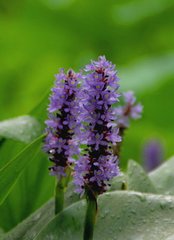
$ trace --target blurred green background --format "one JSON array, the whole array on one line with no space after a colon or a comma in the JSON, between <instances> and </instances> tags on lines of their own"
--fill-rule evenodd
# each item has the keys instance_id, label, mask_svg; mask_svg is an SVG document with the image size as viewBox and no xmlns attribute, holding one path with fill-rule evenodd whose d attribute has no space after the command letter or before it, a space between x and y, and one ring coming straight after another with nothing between
<instances>
[{"instance_id":1,"label":"blurred green background","mask_svg":"<svg viewBox=\"0 0 174 240\"><path fill-rule=\"evenodd\" d=\"M143 119L132 123L131 128L127 131L120 164L123 169L129 157L141 162L142 149L144 144L150 139L159 139L164 146L166 158L174 154L174 135L174 115L173 111L174 93L174 20L173 16L174 6L173 0L105 0L0 0L0 110L0 120L28 113L37 104L53 82L55 73L62 67L67 68L71 67L77 70L88 63L90 59L95 59L100 55L104 55L117 66L122 90L134 90L138 99L144 106Z\"/></svg>"}]
</instances>

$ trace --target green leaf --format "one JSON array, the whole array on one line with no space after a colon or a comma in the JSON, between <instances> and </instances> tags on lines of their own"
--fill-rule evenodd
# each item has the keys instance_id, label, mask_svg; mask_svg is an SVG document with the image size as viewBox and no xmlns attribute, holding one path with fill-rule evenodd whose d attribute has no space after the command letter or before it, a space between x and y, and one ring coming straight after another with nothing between
<instances>
[{"instance_id":1,"label":"green leaf","mask_svg":"<svg viewBox=\"0 0 174 240\"><path fill-rule=\"evenodd\" d=\"M14 228L7 234L5 239L9 239L7 240L14 239L12 240L24 239L28 240L29 239L33 239L35 235L36 236L38 229L42 229L53 217L54 219L54 198L51 199L51 200L46 203L39 209L30 216L23 221ZM65 208L76 202L81 200L79 197L79 195L75 193L74 189L74 185L71 181L68 185L67 190L65 193ZM112 182L111 181L111 186L110 191L119 190L123 189L122 188L124 182L125 184L125 175L122 174L121 176L114 178ZM35 195L37 194L36 192Z\"/></svg>"},{"instance_id":2,"label":"green leaf","mask_svg":"<svg viewBox=\"0 0 174 240\"><path fill-rule=\"evenodd\" d=\"M160 166L160 167L153 171L149 174L149 177L153 183L156 188L158 192L159 193L161 194L174 195L174 157L171 158Z\"/></svg>"},{"instance_id":3,"label":"green leaf","mask_svg":"<svg viewBox=\"0 0 174 240\"><path fill-rule=\"evenodd\" d=\"M136 162L132 160L130 160L128 164L127 176L128 188L130 190L138 191L139 192L156 193L155 187L153 185L151 181L146 173L140 165Z\"/></svg>"},{"instance_id":4,"label":"green leaf","mask_svg":"<svg viewBox=\"0 0 174 240\"><path fill-rule=\"evenodd\" d=\"M19 240L17 239L24 240L24 239L29 240L34 239L38 232L38 229L42 229L54 216L54 201L52 198L50 201L45 204L39 209L22 222L16 227L6 234L3 240Z\"/></svg>"},{"instance_id":5,"label":"green leaf","mask_svg":"<svg viewBox=\"0 0 174 240\"><path fill-rule=\"evenodd\" d=\"M17 140L26 143L28 143L32 141L41 134L41 127L39 123L36 118L27 115L25 116L21 116L16 118L10 119L3 121L0 122L0 136L6 138Z\"/></svg>"},{"instance_id":6,"label":"green leaf","mask_svg":"<svg viewBox=\"0 0 174 240\"><path fill-rule=\"evenodd\" d=\"M5 142L1 145L0 150L0 169L6 165L10 160L14 159L17 155L18 154L28 145L22 142L16 141L12 139L5 139ZM9 150L10 148L10 152Z\"/></svg>"},{"instance_id":7,"label":"green leaf","mask_svg":"<svg viewBox=\"0 0 174 240\"><path fill-rule=\"evenodd\" d=\"M49 175L48 166L49 163L47 155L40 150L32 161L28 165L24 170L20 177L15 184L11 190L12 190L8 196L6 200L0 207L1 216L0 219L0 224L2 228L6 231L10 230L10 229L16 225L28 216L53 196L55 183L55 178Z\"/></svg>"},{"instance_id":8,"label":"green leaf","mask_svg":"<svg viewBox=\"0 0 174 240\"><path fill-rule=\"evenodd\" d=\"M7 132L9 132L8 135L13 135L12 139L8 138L7 140L7 135L6 136L5 142L1 145L0 152L1 159L0 163L0 167L2 167L9 161L15 157L23 148L27 145L25 140L35 140L32 138L36 138L38 134L44 132L45 125L44 122L45 118L46 120L47 113L46 109L48 104L48 92L47 92L40 102L39 102L33 110L27 115L22 117L16 118L9 120L7 120L7 123L9 123L8 128L9 128ZM21 127L20 122L21 124L21 120L28 126L28 130ZM22 130L22 129L24 130L20 132L18 137L18 131L16 135L15 133L17 127ZM15 124L13 125L17 124L16 128L12 125ZM36 131L33 134L32 131ZM1 123L6 122L5 120ZM29 130L32 130L30 131L32 132L28 131ZM4 131L3 128L2 131Z\"/></svg>"},{"instance_id":9,"label":"green leaf","mask_svg":"<svg viewBox=\"0 0 174 240\"><path fill-rule=\"evenodd\" d=\"M111 182L111 184L110 191L121 190L125 190L127 187L127 178L125 174L121 173L121 175L113 178Z\"/></svg>"},{"instance_id":10,"label":"green leaf","mask_svg":"<svg viewBox=\"0 0 174 240\"><path fill-rule=\"evenodd\" d=\"M37 153L41 143L43 137L40 137L32 143L23 150L16 158L11 161L4 167L0 169L0 177L1 175L0 182L0 204L2 204L5 199L8 195L10 191L16 182L18 178L22 172L29 162L33 160Z\"/></svg>"},{"instance_id":11,"label":"green leaf","mask_svg":"<svg viewBox=\"0 0 174 240\"><path fill-rule=\"evenodd\" d=\"M149 194L135 192L121 191L103 194L99 199L99 209L96 226L94 232L94 240L112 240L116 239L119 240L138 240L143 239L160 240L165 240L174 235L173 221L174 217L174 197ZM49 222L47 226L40 232L41 229L38 229L39 235L33 239L35 240L50 239L55 240L59 239L64 240L73 240L82 239L84 219L86 207L85 201L81 201L72 205L66 209Z\"/></svg>"},{"instance_id":12,"label":"green leaf","mask_svg":"<svg viewBox=\"0 0 174 240\"><path fill-rule=\"evenodd\" d=\"M6 139L5 138L1 138L0 141L0 149L2 147L5 142Z\"/></svg>"},{"instance_id":13,"label":"green leaf","mask_svg":"<svg viewBox=\"0 0 174 240\"><path fill-rule=\"evenodd\" d=\"M28 240L33 239L38 233L38 229L42 229L46 224L55 217L54 211L55 212L54 198L52 198L39 209L37 210L27 218L16 226L16 227L6 234L6 238L3 239L12 240L24 239ZM80 201L79 195L74 192L74 186L71 181L65 193L65 208L74 203L75 202Z\"/></svg>"},{"instance_id":14,"label":"green leaf","mask_svg":"<svg viewBox=\"0 0 174 240\"><path fill-rule=\"evenodd\" d=\"M4 230L0 228L0 239L4 239L3 238L5 235L4 231L2 231Z\"/></svg>"},{"instance_id":15,"label":"green leaf","mask_svg":"<svg viewBox=\"0 0 174 240\"><path fill-rule=\"evenodd\" d=\"M48 167L49 163L47 155L40 149L37 155L33 161L29 163L13 186L10 190L10 193L6 199L6 200L0 207L0 211L1 215L0 220L0 225L5 231L9 230L20 222L33 212L44 203L53 196L54 188L54 184L55 178L50 176L49 175ZM0 163L0 167L4 167L4 166L18 155L27 146L26 143L11 139L7 139L0 149L0 155L1 159ZM29 115L35 118L39 123L41 127L41 131L44 132L44 121L48 112L46 111L48 100L48 94L46 94L40 103L31 111Z\"/></svg>"}]
</instances>

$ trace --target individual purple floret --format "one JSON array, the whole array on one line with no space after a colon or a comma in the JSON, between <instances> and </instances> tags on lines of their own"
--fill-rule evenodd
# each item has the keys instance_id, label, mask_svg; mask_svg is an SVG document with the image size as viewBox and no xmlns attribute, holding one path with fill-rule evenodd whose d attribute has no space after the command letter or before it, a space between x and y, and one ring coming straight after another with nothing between
<instances>
[{"instance_id":1,"label":"individual purple floret","mask_svg":"<svg viewBox=\"0 0 174 240\"><path fill-rule=\"evenodd\" d=\"M146 169L148 172L153 170L159 166L162 162L164 158L164 153L162 144L157 140L150 140L144 147L143 155L144 161L144 165Z\"/></svg>"},{"instance_id":2,"label":"individual purple floret","mask_svg":"<svg viewBox=\"0 0 174 240\"><path fill-rule=\"evenodd\" d=\"M131 91L130 91L123 93L124 103L124 104L125 105L115 108L115 113L118 117L118 122L119 128L123 128L124 129L129 127L130 118L131 119L137 119L141 117L142 111L142 105L136 103L136 99L133 92Z\"/></svg>"},{"instance_id":3,"label":"individual purple floret","mask_svg":"<svg viewBox=\"0 0 174 240\"><path fill-rule=\"evenodd\" d=\"M66 168L72 164L72 156L78 153L78 147L75 140L73 138L74 134L78 128L78 125L76 119L77 114L78 116L78 103L76 97L78 89L77 87L78 81L81 77L80 74L77 74L70 69L66 75L63 70L61 70L59 74L56 75L55 85L52 89L52 93L50 97L50 102L48 110L49 112L49 119L45 122L47 126L46 131L46 136L45 140L44 149L49 155L49 159L53 162L53 166L50 167L51 175L54 175L61 179L62 176L66 176Z\"/></svg>"},{"instance_id":4,"label":"individual purple floret","mask_svg":"<svg viewBox=\"0 0 174 240\"><path fill-rule=\"evenodd\" d=\"M118 78L115 70L115 66L113 65L103 57L99 57L98 61L92 61L91 64L86 66L85 70L87 73L81 90L79 94L81 109L80 119L84 124L84 128L81 134L81 139L86 139L81 142L87 145L86 152L77 162L75 166L74 180L76 187L76 191L82 195L86 189L89 189L98 195L106 191L110 181L115 176L119 175L118 161L117 157L113 155L111 146L113 143L120 142L121 138L118 134L118 130L113 122L115 121L115 115L111 104L117 103L119 95L117 92L118 86Z\"/></svg>"}]
</instances>

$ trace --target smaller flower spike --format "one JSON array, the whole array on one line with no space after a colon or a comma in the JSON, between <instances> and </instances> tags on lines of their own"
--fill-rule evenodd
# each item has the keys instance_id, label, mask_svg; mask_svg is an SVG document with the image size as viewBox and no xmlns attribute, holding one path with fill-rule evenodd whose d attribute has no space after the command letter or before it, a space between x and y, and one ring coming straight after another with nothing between
<instances>
[{"instance_id":1,"label":"smaller flower spike","mask_svg":"<svg viewBox=\"0 0 174 240\"><path fill-rule=\"evenodd\" d=\"M119 134L122 138L123 140L125 130L129 127L130 121L130 119L137 119L141 117L142 110L143 108L141 104L137 104L136 101L136 99L133 92L131 91L130 91L123 93L123 95L124 105L122 106L117 107L114 109L115 115L117 118L117 125L119 129ZM113 149L114 155L119 156L120 156L121 148L121 143L116 144L118 145L113 144Z\"/></svg>"},{"instance_id":2,"label":"smaller flower spike","mask_svg":"<svg viewBox=\"0 0 174 240\"><path fill-rule=\"evenodd\" d=\"M118 118L118 120L117 120L119 128L123 128L124 129L129 127L130 118L131 119L136 119L141 118L142 110L143 108L141 104L137 104L136 101L136 99L133 92L132 91L128 91L123 93L124 103L126 103L122 106L118 107L115 109L115 113Z\"/></svg>"},{"instance_id":3,"label":"smaller flower spike","mask_svg":"<svg viewBox=\"0 0 174 240\"><path fill-rule=\"evenodd\" d=\"M116 119L113 111L112 104L117 103L119 95L117 92L118 86L118 78L115 70L115 66L113 65L103 57L99 57L98 61L92 61L91 64L86 66L85 71L87 72L82 89L79 95L81 107L81 113L80 117L82 122L84 122L84 127L82 134L86 141L82 141L82 143L87 144L86 154L83 155L77 162L75 167L74 180L76 187L76 191L82 195L88 188L97 195L106 191L110 181L115 176L119 175L118 161L117 157L112 154L111 144L121 141L121 139L118 134L118 129L114 126L113 121Z\"/></svg>"},{"instance_id":4,"label":"smaller flower spike","mask_svg":"<svg viewBox=\"0 0 174 240\"><path fill-rule=\"evenodd\" d=\"M55 86L52 89L52 93L50 97L50 102L48 110L49 112L49 119L45 122L47 126L46 131L46 135L44 149L49 155L49 159L54 165L50 167L51 175L55 175L59 179L64 176L66 176L66 170L68 166L72 164L72 156L78 153L78 148L76 142L73 137L73 136L76 131L78 127L76 121L76 117L78 114L78 104L76 98L78 80L81 78L80 74L77 74L70 69L66 75L63 69L56 76Z\"/></svg>"},{"instance_id":5,"label":"smaller flower spike","mask_svg":"<svg viewBox=\"0 0 174 240\"><path fill-rule=\"evenodd\" d=\"M145 169L149 172L153 170L159 166L163 162L164 158L164 151L162 143L159 140L155 139L151 139L145 144L143 154L144 163Z\"/></svg>"}]
</instances>

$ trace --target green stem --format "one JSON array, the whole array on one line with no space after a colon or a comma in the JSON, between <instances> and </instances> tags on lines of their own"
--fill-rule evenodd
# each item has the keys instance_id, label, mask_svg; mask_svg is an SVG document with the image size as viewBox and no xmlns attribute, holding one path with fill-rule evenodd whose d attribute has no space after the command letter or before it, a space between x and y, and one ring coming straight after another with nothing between
<instances>
[{"instance_id":1,"label":"green stem","mask_svg":"<svg viewBox=\"0 0 174 240\"><path fill-rule=\"evenodd\" d=\"M59 180L58 180L56 185L55 192L55 214L57 214L63 210L64 204L64 186L61 179Z\"/></svg>"},{"instance_id":2,"label":"green stem","mask_svg":"<svg viewBox=\"0 0 174 240\"><path fill-rule=\"evenodd\" d=\"M93 238L94 226L96 221L97 209L97 198L92 191L88 190L86 192L87 207L85 219L84 234L84 240L92 240Z\"/></svg>"}]
</instances>

